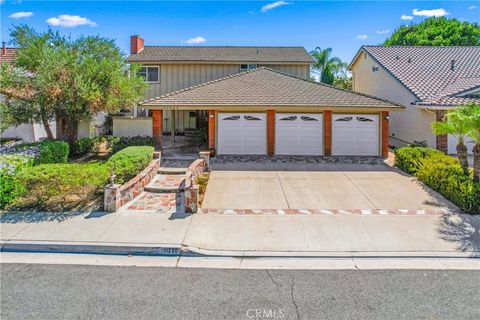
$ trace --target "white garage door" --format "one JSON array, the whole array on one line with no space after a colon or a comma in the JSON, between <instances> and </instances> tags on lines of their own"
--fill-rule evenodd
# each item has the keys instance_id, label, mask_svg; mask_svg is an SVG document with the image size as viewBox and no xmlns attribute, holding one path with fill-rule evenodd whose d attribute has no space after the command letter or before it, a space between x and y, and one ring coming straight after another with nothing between
<instances>
[{"instance_id":1,"label":"white garage door","mask_svg":"<svg viewBox=\"0 0 480 320\"><path fill-rule=\"evenodd\" d=\"M378 115L352 114L334 114L332 117L332 155L368 155L379 156L379 119Z\"/></svg>"},{"instance_id":2,"label":"white garage door","mask_svg":"<svg viewBox=\"0 0 480 320\"><path fill-rule=\"evenodd\" d=\"M458 143L458 141L456 137L452 135L448 135L448 153L451 154L457 154L456 147ZM467 147L468 154L473 154L474 141L470 138L469 137L465 137L465 143Z\"/></svg>"},{"instance_id":3,"label":"white garage door","mask_svg":"<svg viewBox=\"0 0 480 320\"><path fill-rule=\"evenodd\" d=\"M323 118L322 114L298 114L276 114L275 153L279 155L323 155Z\"/></svg>"},{"instance_id":4,"label":"white garage door","mask_svg":"<svg viewBox=\"0 0 480 320\"><path fill-rule=\"evenodd\" d=\"M218 113L218 154L254 154L262 155L266 154L266 115L262 113L243 114L229 113Z\"/></svg>"}]
</instances>

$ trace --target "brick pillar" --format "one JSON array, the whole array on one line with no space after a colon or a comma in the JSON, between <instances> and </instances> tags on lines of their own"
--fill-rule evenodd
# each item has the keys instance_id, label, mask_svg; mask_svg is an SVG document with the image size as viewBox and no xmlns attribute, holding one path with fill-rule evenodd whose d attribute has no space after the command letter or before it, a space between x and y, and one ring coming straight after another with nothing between
<instances>
[{"instance_id":1,"label":"brick pillar","mask_svg":"<svg viewBox=\"0 0 480 320\"><path fill-rule=\"evenodd\" d=\"M332 150L332 112L330 111L325 111L324 114L324 155L327 156L331 156Z\"/></svg>"},{"instance_id":2,"label":"brick pillar","mask_svg":"<svg viewBox=\"0 0 480 320\"><path fill-rule=\"evenodd\" d=\"M275 152L275 110L267 110L267 155L270 156L274 156Z\"/></svg>"},{"instance_id":3,"label":"brick pillar","mask_svg":"<svg viewBox=\"0 0 480 320\"><path fill-rule=\"evenodd\" d=\"M152 135L155 141L155 150L161 150L162 146L162 138L163 134L162 130L163 118L163 110L152 110L152 118L153 126L152 124L153 130Z\"/></svg>"},{"instance_id":4,"label":"brick pillar","mask_svg":"<svg viewBox=\"0 0 480 320\"><path fill-rule=\"evenodd\" d=\"M216 128L216 112L213 110L209 110L208 113L208 147L210 151L215 150L215 146Z\"/></svg>"},{"instance_id":5,"label":"brick pillar","mask_svg":"<svg viewBox=\"0 0 480 320\"><path fill-rule=\"evenodd\" d=\"M448 136L445 134L441 135L437 135L436 138L436 149L445 153L448 153ZM446 111L442 110L437 110L436 113L436 121L439 122L443 122L445 121L445 117Z\"/></svg>"},{"instance_id":6,"label":"brick pillar","mask_svg":"<svg viewBox=\"0 0 480 320\"><path fill-rule=\"evenodd\" d=\"M389 121L388 116L389 118L389 112L385 111L381 112L381 130L382 128L381 135L382 146L381 148L382 152L381 153L382 157L387 158L388 158L389 144Z\"/></svg>"}]
</instances>

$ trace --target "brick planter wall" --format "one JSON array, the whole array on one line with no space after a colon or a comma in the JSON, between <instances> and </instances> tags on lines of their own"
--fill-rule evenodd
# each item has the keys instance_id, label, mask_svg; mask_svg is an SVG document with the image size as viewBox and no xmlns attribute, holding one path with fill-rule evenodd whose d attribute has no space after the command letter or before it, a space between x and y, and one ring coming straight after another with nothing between
<instances>
[{"instance_id":1,"label":"brick planter wall","mask_svg":"<svg viewBox=\"0 0 480 320\"><path fill-rule=\"evenodd\" d=\"M159 170L161 161L159 152L154 154L155 159L151 161L149 165L136 176L124 184L123 185L115 184L110 184L105 187L104 194L104 210L110 212L114 212L127 203L142 193L145 187L155 176Z\"/></svg>"},{"instance_id":2,"label":"brick planter wall","mask_svg":"<svg viewBox=\"0 0 480 320\"><path fill-rule=\"evenodd\" d=\"M186 177L185 179L184 200L185 211L188 213L194 213L198 212L199 206L199 188L196 184L196 177L200 175L207 170L206 163L205 159L197 159L187 168Z\"/></svg>"}]
</instances>

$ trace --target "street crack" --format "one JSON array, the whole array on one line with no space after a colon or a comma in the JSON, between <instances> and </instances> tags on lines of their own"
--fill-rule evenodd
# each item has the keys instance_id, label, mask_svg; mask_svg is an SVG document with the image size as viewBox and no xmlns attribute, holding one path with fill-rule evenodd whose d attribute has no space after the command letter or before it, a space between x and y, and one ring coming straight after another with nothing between
<instances>
[{"instance_id":1,"label":"street crack","mask_svg":"<svg viewBox=\"0 0 480 320\"><path fill-rule=\"evenodd\" d=\"M301 319L300 318L300 316L297 303L296 303L294 295L294 291L295 281L293 275L289 276L291 277L290 294L292 303L295 309L296 315L297 320Z\"/></svg>"},{"instance_id":2,"label":"street crack","mask_svg":"<svg viewBox=\"0 0 480 320\"><path fill-rule=\"evenodd\" d=\"M272 282L272 283L278 287L281 287L281 284L280 284L274 280L270 272L271 271L267 269L266 272L268 276Z\"/></svg>"}]
</instances>

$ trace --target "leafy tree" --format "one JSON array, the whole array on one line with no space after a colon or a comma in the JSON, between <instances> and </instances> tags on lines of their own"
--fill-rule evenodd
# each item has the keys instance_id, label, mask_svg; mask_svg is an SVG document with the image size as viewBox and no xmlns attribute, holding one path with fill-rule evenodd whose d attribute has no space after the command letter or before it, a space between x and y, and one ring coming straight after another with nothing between
<instances>
[{"instance_id":1,"label":"leafy tree","mask_svg":"<svg viewBox=\"0 0 480 320\"><path fill-rule=\"evenodd\" d=\"M466 134L476 142L473 148L474 161L473 166L473 177L474 181L480 181L480 104L473 104L465 108L468 115L466 119L466 123L468 130L468 134Z\"/></svg>"},{"instance_id":2,"label":"leafy tree","mask_svg":"<svg viewBox=\"0 0 480 320\"><path fill-rule=\"evenodd\" d=\"M407 25L403 25L396 29L392 35L383 44L388 46L395 45L428 46L476 46L480 45L480 28L479 24L465 21L461 22L456 19L450 19L443 17L432 17L425 20L418 24Z\"/></svg>"},{"instance_id":3,"label":"leafy tree","mask_svg":"<svg viewBox=\"0 0 480 320\"><path fill-rule=\"evenodd\" d=\"M322 50L320 47L318 47L310 53L315 60L312 71L319 76L320 82L328 84L333 85L336 77L342 70L342 68L346 70L347 64L337 57L331 57L332 48L327 48Z\"/></svg>"},{"instance_id":4,"label":"leafy tree","mask_svg":"<svg viewBox=\"0 0 480 320\"><path fill-rule=\"evenodd\" d=\"M348 69L348 64L343 62L339 69L336 73L334 77L333 85L340 88L348 90L353 90L352 81L352 77Z\"/></svg>"},{"instance_id":5,"label":"leafy tree","mask_svg":"<svg viewBox=\"0 0 480 320\"><path fill-rule=\"evenodd\" d=\"M24 25L14 27L11 33L12 44L19 47L15 66L2 65L0 70L1 86L0 92L7 97L1 104L1 113L6 125L41 121L48 128L48 120L57 119L57 138L68 141L72 144L76 140L79 120L89 120L100 111L111 112L132 106L142 97L146 85L141 77L137 76L138 65L128 66L122 53L112 40L96 36L80 37L75 40L63 37L57 33L50 30L41 34ZM46 132L52 137L50 129Z\"/></svg>"},{"instance_id":6,"label":"leafy tree","mask_svg":"<svg viewBox=\"0 0 480 320\"><path fill-rule=\"evenodd\" d=\"M456 147L457 155L463 170L466 175L470 174L469 173L469 168L467 147L464 142L465 142L465 137L468 133L469 129L468 125L466 121L469 115L468 109L464 108L460 108L448 111L445 122L434 122L432 126L434 133L438 135L446 134L450 134L456 137L458 141L458 143Z\"/></svg>"}]
</instances>

